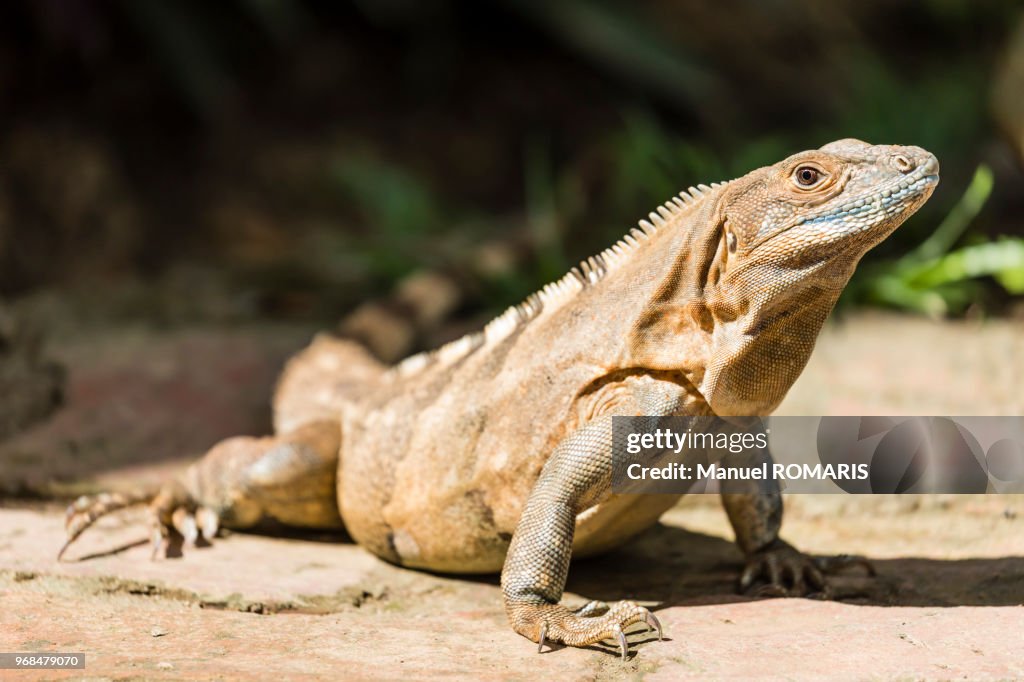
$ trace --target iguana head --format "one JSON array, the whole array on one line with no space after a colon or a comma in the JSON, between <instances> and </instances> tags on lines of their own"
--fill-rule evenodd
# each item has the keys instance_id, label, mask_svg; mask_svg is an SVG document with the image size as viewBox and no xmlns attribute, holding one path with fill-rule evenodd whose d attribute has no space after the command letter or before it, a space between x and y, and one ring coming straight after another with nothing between
<instances>
[{"instance_id":1,"label":"iguana head","mask_svg":"<svg viewBox=\"0 0 1024 682\"><path fill-rule=\"evenodd\" d=\"M731 275L751 267L843 262L840 268L845 273L869 249L884 239L925 202L938 182L939 164L933 155L919 147L872 145L851 138L792 156L776 164L751 173L726 187L721 200L727 266L722 274Z\"/></svg>"},{"instance_id":2,"label":"iguana head","mask_svg":"<svg viewBox=\"0 0 1024 682\"><path fill-rule=\"evenodd\" d=\"M775 408L806 363L820 328L863 254L890 234L926 201L938 182L939 164L934 156L920 147L873 145L848 138L792 156L776 164L755 171L722 187L715 209L717 234L711 235L715 255L710 261L703 299L713 323L712 341L701 392L717 414L763 415Z\"/></svg>"}]
</instances>

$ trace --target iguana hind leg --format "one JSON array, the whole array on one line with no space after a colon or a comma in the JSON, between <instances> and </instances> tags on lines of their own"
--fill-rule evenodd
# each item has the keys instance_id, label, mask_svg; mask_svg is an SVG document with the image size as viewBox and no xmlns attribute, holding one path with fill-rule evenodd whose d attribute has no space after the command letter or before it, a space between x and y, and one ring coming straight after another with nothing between
<instances>
[{"instance_id":1,"label":"iguana hind leg","mask_svg":"<svg viewBox=\"0 0 1024 682\"><path fill-rule=\"evenodd\" d=\"M274 424L277 435L263 438L237 437L224 440L188 468L183 476L164 485L160 490L127 494L109 493L81 498L69 507L66 522L67 540L58 558L77 537L102 516L130 506L148 504L154 555L165 552L175 530L188 542L212 537L220 525L233 528L248 528L267 518L288 525L310 528L341 528L336 486L340 441L340 418L348 397L356 394L386 369L365 349L354 342L323 333L289 361L279 381L274 401Z\"/></svg>"},{"instance_id":2,"label":"iguana hind leg","mask_svg":"<svg viewBox=\"0 0 1024 682\"><path fill-rule=\"evenodd\" d=\"M336 489L340 434L338 421L324 420L307 424L287 434L263 438L237 437L222 441L189 468L182 477L165 484L158 492L125 494L108 493L80 498L69 507L66 519L67 541L59 557L77 537L102 516L126 507L148 504L154 557L166 551L174 531L191 545L201 536L211 540L221 525L232 528L249 528L268 518L290 526L323 529L341 528Z\"/></svg>"}]
</instances>

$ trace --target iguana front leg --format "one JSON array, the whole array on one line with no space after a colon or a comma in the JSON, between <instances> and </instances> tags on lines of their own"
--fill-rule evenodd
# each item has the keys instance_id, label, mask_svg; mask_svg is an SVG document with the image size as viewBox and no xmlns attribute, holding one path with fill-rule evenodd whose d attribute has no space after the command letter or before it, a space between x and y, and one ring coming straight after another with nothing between
<instances>
[{"instance_id":1,"label":"iguana front leg","mask_svg":"<svg viewBox=\"0 0 1024 682\"><path fill-rule=\"evenodd\" d=\"M749 482L731 481L731 487L722 492L722 501L735 534L737 544L746 556L746 564L739 580L739 591L746 593L753 592L760 596L801 596L818 595L828 599L830 593L827 575L851 566L863 566L870 576L874 574L874 569L868 561L862 557L848 556L813 558L804 554L779 537L784 502L776 481ZM736 492L745 486L757 491ZM753 590L758 581L764 582Z\"/></svg>"},{"instance_id":2,"label":"iguana front leg","mask_svg":"<svg viewBox=\"0 0 1024 682\"><path fill-rule=\"evenodd\" d=\"M758 594L781 596L802 596L807 593L808 586L818 591L825 590L825 579L810 559L779 538L783 507L782 497L777 484L769 484L772 489L755 492L733 492L736 487L722 493L722 502L734 531L737 544L746 557L746 564L739 580L740 591L748 593L757 580L763 578L767 583L759 587ZM767 483L759 482L763 488Z\"/></svg>"},{"instance_id":3,"label":"iguana front leg","mask_svg":"<svg viewBox=\"0 0 1024 682\"><path fill-rule=\"evenodd\" d=\"M610 491L612 464L612 417L600 418L576 431L559 444L548 460L528 500L507 553L501 580L506 612L513 627L517 632L538 643L540 651L546 641L563 643L573 646L584 646L606 639L617 640L624 660L629 650L623 630L636 623L644 622L661 636L661 627L656 617L645 608L629 601L616 602L599 615L589 615L605 609L601 603L591 603L574 612L559 603L566 583L572 550L577 514L595 504Z\"/></svg>"}]
</instances>

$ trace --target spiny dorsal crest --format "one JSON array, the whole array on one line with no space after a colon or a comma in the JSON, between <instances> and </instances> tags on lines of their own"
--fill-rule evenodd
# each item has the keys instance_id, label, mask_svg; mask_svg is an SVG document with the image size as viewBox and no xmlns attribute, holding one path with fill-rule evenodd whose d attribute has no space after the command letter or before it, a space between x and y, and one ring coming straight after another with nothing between
<instances>
[{"instance_id":1,"label":"spiny dorsal crest","mask_svg":"<svg viewBox=\"0 0 1024 682\"><path fill-rule=\"evenodd\" d=\"M483 330L468 334L437 349L410 356L393 367L387 375L392 378L406 378L434 365L450 366L485 345L494 345L507 338L519 328L538 316L545 309L552 309L572 298L582 290L597 283L628 260L643 242L649 239L658 231L699 203L712 191L723 186L727 183L713 183L709 186L702 183L681 193L649 214L648 219L639 220L639 228L633 228L617 242L597 255L587 258L560 279L546 285L539 291L527 297L522 303L512 306L485 326Z\"/></svg>"}]
</instances>

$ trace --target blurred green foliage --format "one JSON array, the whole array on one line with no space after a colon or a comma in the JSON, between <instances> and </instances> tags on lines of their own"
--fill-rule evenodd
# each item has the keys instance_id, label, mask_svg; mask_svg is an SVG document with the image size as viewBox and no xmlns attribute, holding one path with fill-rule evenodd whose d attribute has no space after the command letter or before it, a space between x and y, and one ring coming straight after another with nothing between
<instances>
[{"instance_id":1,"label":"blurred green foliage","mask_svg":"<svg viewBox=\"0 0 1024 682\"><path fill-rule=\"evenodd\" d=\"M361 254L374 275L393 279L409 271L415 262L424 265L422 259L431 253L425 244L426 240L435 239L444 227L443 212L437 196L419 179L401 168L387 165L367 157L352 157L336 161L331 169L332 177L338 189L357 206L363 217L377 228L346 244L347 251Z\"/></svg>"},{"instance_id":2,"label":"blurred green foliage","mask_svg":"<svg viewBox=\"0 0 1024 682\"><path fill-rule=\"evenodd\" d=\"M993 173L986 165L978 167L971 182L959 201L929 237L917 247L898 259L876 262L860 270L847 295L859 300L915 311L934 316L963 312L972 303L981 299L977 278L990 276L1010 294L1024 294L1024 238L1004 238L977 243L955 250L950 250L967 230L989 198L993 188Z\"/></svg>"},{"instance_id":3,"label":"blurred green foliage","mask_svg":"<svg viewBox=\"0 0 1024 682\"><path fill-rule=\"evenodd\" d=\"M1019 140L998 127L990 110L996 70L1024 9L1017 3L968 3L946 0L909 3L729 0L713 3L509 0L357 0L337 4L303 0L132 0L24 1L0 10L0 25L33 27L41 41L11 44L13 97L0 106L0 120L13 130L53 99L52 108L107 136L128 168L161 168L162 173L131 173L135 191L155 206L144 226L149 261L205 254L220 270L247 269L246 287L264 275L267 288L296 286L328 291L363 283L362 297L415 269L466 260L483 241L524 235L533 253L531 264L482 284L486 306L502 308L615 240L651 208L689 185L729 179L794 152L844 137L924 146L941 158L944 181L923 210L866 258L841 305L881 305L932 315L1007 311L1024 291L1024 198ZM266 209L258 233L268 251L232 263L237 248L216 249L204 216L222 195L248 197ZM66 73L72 61L86 80L73 97L37 90L23 74ZM312 163L279 164L280 148L306 145ZM218 239L231 245L253 237L227 220ZM201 150L190 157L181 136ZM176 179L195 175L194 188Z\"/></svg>"}]
</instances>

